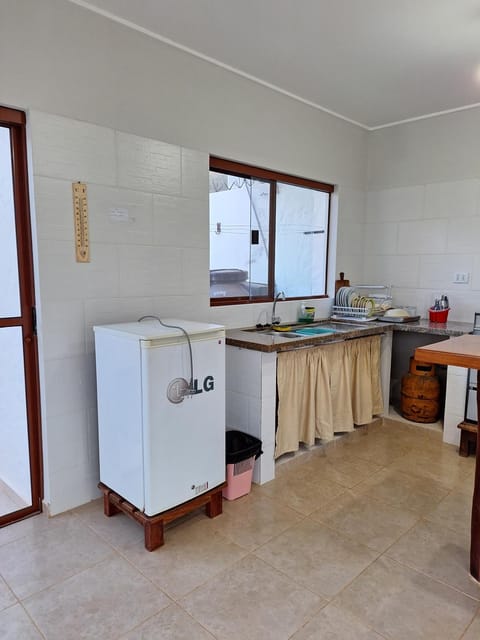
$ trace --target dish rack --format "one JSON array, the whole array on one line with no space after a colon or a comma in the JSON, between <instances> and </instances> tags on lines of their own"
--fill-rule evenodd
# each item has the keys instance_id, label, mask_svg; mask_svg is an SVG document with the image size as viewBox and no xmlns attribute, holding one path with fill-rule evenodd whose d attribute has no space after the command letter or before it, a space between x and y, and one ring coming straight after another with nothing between
<instances>
[{"instance_id":1,"label":"dish rack","mask_svg":"<svg viewBox=\"0 0 480 640\"><path fill-rule=\"evenodd\" d=\"M342 289L349 289L346 295L339 290L335 297L335 303L332 308L332 319L345 319L362 322L371 321L383 315L388 308L391 308L392 304L391 285L355 285L349 288L345 287ZM359 303L355 306L349 306L345 304L338 304L340 297L342 302L352 297L357 299Z\"/></svg>"}]
</instances>

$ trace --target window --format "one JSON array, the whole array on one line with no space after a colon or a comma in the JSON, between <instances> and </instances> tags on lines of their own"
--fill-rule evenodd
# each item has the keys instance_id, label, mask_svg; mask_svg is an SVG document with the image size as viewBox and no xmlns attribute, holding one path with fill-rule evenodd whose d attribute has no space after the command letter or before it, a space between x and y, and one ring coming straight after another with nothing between
<instances>
[{"instance_id":1,"label":"window","mask_svg":"<svg viewBox=\"0 0 480 640\"><path fill-rule=\"evenodd\" d=\"M328 240L330 195L334 186L212 157L210 161L210 295L212 304L238 303L271 300L280 290L290 299L326 296Z\"/></svg>"}]
</instances>

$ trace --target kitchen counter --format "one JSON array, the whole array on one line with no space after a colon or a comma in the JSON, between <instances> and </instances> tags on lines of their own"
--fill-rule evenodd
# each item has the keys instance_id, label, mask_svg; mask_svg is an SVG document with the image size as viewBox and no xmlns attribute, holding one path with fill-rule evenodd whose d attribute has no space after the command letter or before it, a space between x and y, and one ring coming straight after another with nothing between
<instances>
[{"instance_id":1,"label":"kitchen counter","mask_svg":"<svg viewBox=\"0 0 480 640\"><path fill-rule=\"evenodd\" d=\"M375 321L355 324L336 320L335 324L349 326L348 330L332 334L313 336L299 336L294 338L284 337L280 331L276 336L251 328L226 330L226 344L243 348L264 352L278 352L310 346L316 346L334 341L345 340L396 331L448 336L453 337L472 332L472 323L453 322L441 323L433 323L428 320L420 320L415 322L397 323ZM323 322L315 322L313 326L322 326ZM323 324L330 324L330 320L325 320ZM307 324L305 327L312 326Z\"/></svg>"},{"instance_id":2,"label":"kitchen counter","mask_svg":"<svg viewBox=\"0 0 480 640\"><path fill-rule=\"evenodd\" d=\"M264 453L255 463L253 481L262 484L275 478L275 451L277 392L276 382L277 368L277 353L286 351L375 335L381 335L381 355L380 360L382 393L384 400L384 415L388 415L390 394L393 336L397 343L407 341L411 352L422 342L433 342L433 336L446 339L472 332L472 323L450 322L443 324L421 320L416 322L400 323L381 322L351 323L334 321L342 327L342 333L303 337L286 337L281 334L272 335L249 328L227 330L226 376L227 400L226 423L228 427L242 430L260 439ZM458 431L456 418L449 415L448 419L452 426L445 441L453 443ZM315 326L333 325L333 321L314 322Z\"/></svg>"}]
</instances>

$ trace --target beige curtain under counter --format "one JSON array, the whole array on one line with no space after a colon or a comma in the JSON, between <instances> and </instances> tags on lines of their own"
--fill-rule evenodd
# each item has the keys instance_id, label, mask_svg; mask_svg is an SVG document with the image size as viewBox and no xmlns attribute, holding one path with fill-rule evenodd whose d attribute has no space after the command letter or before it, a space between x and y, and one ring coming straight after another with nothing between
<instances>
[{"instance_id":1,"label":"beige curtain under counter","mask_svg":"<svg viewBox=\"0 0 480 640\"><path fill-rule=\"evenodd\" d=\"M278 416L275 457L298 450L300 442L312 446L316 439L332 440L334 433L352 431L355 424L366 424L383 411L383 405L380 378L380 335L280 353L277 364Z\"/></svg>"}]
</instances>

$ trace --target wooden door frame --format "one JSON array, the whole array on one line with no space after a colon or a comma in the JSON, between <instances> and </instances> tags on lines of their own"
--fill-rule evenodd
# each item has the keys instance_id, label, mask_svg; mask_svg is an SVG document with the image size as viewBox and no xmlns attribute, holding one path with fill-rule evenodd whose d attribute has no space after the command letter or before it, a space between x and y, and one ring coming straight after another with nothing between
<instances>
[{"instance_id":1,"label":"wooden door frame","mask_svg":"<svg viewBox=\"0 0 480 640\"><path fill-rule=\"evenodd\" d=\"M0 318L0 327L19 326L22 330L24 361L26 406L29 452L31 499L31 505L0 517L0 527L28 516L41 512L43 495L43 471L42 456L38 346L36 330L36 319L32 239L31 228L26 135L26 114L22 111L0 106L0 125L10 128L11 139L13 186L20 295L21 315L17 318Z\"/></svg>"}]
</instances>

